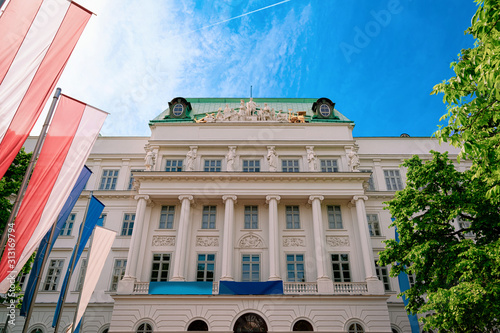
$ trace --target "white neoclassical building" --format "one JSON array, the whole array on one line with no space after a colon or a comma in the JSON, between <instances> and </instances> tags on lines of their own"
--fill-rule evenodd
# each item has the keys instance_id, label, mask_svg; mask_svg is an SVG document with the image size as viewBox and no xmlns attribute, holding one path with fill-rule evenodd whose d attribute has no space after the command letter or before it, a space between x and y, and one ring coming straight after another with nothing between
<instances>
[{"instance_id":1,"label":"white neoclassical building","mask_svg":"<svg viewBox=\"0 0 500 333\"><path fill-rule=\"evenodd\" d=\"M416 153L424 159L431 159L430 150L450 151L451 157L459 152L430 138L394 137L353 137L354 122L337 111L330 99L222 98L174 98L165 111L149 122L151 137L99 137L87 163L93 174L59 237L41 281L41 288L28 333L52 332L50 325L61 286L59 282L67 267L90 191L105 204L105 227L117 231L117 237L83 320L83 333L127 333L205 331L221 332L280 332L301 331L336 332L410 332L410 324L400 298L398 280L388 276L389 267L378 267L376 262L385 240L394 237L390 215L383 205L405 184L405 170L399 164ZM64 327L71 321L85 263L84 259L77 265L62 322ZM21 332L23 319L19 317L11 332Z\"/></svg>"}]
</instances>

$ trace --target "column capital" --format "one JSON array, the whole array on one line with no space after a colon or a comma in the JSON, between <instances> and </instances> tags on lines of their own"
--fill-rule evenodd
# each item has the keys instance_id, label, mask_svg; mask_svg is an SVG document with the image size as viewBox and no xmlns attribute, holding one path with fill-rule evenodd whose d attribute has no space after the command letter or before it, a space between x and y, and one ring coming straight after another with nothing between
<instances>
[{"instance_id":1,"label":"column capital","mask_svg":"<svg viewBox=\"0 0 500 333\"><path fill-rule=\"evenodd\" d=\"M311 195L309 198L308 203L311 204L315 200L319 200L320 202L324 200L324 196L318 195Z\"/></svg>"},{"instance_id":2,"label":"column capital","mask_svg":"<svg viewBox=\"0 0 500 333\"><path fill-rule=\"evenodd\" d=\"M235 195L224 195L223 194L222 199L225 204L227 202L225 201L229 199L234 200L232 201L236 203L237 200L237 196Z\"/></svg>"},{"instance_id":3,"label":"column capital","mask_svg":"<svg viewBox=\"0 0 500 333\"><path fill-rule=\"evenodd\" d=\"M192 204L194 199L192 195L180 195L178 198L181 202L186 199L189 200L190 204L191 202Z\"/></svg>"},{"instance_id":4,"label":"column capital","mask_svg":"<svg viewBox=\"0 0 500 333\"><path fill-rule=\"evenodd\" d=\"M369 197L360 195L355 195L351 201L351 203L355 203L359 200L367 201Z\"/></svg>"},{"instance_id":5,"label":"column capital","mask_svg":"<svg viewBox=\"0 0 500 333\"><path fill-rule=\"evenodd\" d=\"M267 196L266 197L266 204L270 204L268 203L272 200L276 200L279 204L279 202L281 198L279 195L269 195Z\"/></svg>"},{"instance_id":6,"label":"column capital","mask_svg":"<svg viewBox=\"0 0 500 333\"><path fill-rule=\"evenodd\" d=\"M143 199L147 201L150 198L149 195L137 195L133 198L136 200L138 200Z\"/></svg>"}]
</instances>

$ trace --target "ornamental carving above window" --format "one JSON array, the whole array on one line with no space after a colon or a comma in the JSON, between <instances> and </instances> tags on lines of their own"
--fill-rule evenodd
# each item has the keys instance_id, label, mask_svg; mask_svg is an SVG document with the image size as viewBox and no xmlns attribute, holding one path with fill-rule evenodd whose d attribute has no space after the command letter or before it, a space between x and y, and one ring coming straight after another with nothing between
<instances>
[{"instance_id":1,"label":"ornamental carving above window","mask_svg":"<svg viewBox=\"0 0 500 333\"><path fill-rule=\"evenodd\" d=\"M239 245L240 248L264 248L264 244L261 238L255 235L251 234L246 236L245 236L240 240Z\"/></svg>"}]
</instances>

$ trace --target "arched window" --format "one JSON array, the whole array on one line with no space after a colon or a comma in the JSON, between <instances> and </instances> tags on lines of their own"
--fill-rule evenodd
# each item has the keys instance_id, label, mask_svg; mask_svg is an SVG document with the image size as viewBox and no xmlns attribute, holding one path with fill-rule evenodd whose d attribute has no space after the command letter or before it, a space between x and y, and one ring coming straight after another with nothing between
<instances>
[{"instance_id":1,"label":"arched window","mask_svg":"<svg viewBox=\"0 0 500 333\"><path fill-rule=\"evenodd\" d=\"M140 325L137 330L136 333L153 333L152 327L151 325L147 323L144 323Z\"/></svg>"},{"instance_id":2,"label":"arched window","mask_svg":"<svg viewBox=\"0 0 500 333\"><path fill-rule=\"evenodd\" d=\"M238 333L245 333L258 332L262 332L266 333L268 329L266 324L264 320L259 315L252 313L247 313L238 318L234 326L233 332Z\"/></svg>"},{"instance_id":3,"label":"arched window","mask_svg":"<svg viewBox=\"0 0 500 333\"><path fill-rule=\"evenodd\" d=\"M391 332L394 333L400 333L402 332L398 329L394 327L391 327Z\"/></svg>"},{"instance_id":4,"label":"arched window","mask_svg":"<svg viewBox=\"0 0 500 333\"><path fill-rule=\"evenodd\" d=\"M44 333L43 329L39 328L35 328L31 330L30 333Z\"/></svg>"},{"instance_id":5,"label":"arched window","mask_svg":"<svg viewBox=\"0 0 500 333\"><path fill-rule=\"evenodd\" d=\"M195 320L188 326L187 331L208 331L208 325L202 320Z\"/></svg>"},{"instance_id":6,"label":"arched window","mask_svg":"<svg viewBox=\"0 0 500 333\"><path fill-rule=\"evenodd\" d=\"M313 331L313 326L308 321L304 320L298 320L293 326L293 331Z\"/></svg>"},{"instance_id":7,"label":"arched window","mask_svg":"<svg viewBox=\"0 0 500 333\"><path fill-rule=\"evenodd\" d=\"M357 323L354 323L350 324L348 331L350 333L364 333L364 330L361 324Z\"/></svg>"}]
</instances>

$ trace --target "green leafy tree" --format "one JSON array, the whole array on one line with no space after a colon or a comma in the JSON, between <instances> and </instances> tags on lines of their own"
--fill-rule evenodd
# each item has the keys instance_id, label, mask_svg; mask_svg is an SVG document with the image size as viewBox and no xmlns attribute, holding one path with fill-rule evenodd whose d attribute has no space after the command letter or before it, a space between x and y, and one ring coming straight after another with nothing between
<instances>
[{"instance_id":1,"label":"green leafy tree","mask_svg":"<svg viewBox=\"0 0 500 333\"><path fill-rule=\"evenodd\" d=\"M22 183L23 178L26 171L32 154L27 153L22 148L1 180L0 178L0 233L3 233L12 209L15 196L19 190ZM21 306L22 293L19 285L19 281L16 280L15 287L15 292L8 294L6 298L0 296L0 302L5 302L10 303L11 299L16 300L17 308ZM31 268L31 265L34 259L34 254L23 268L19 274L24 274L29 272Z\"/></svg>"},{"instance_id":2,"label":"green leafy tree","mask_svg":"<svg viewBox=\"0 0 500 333\"><path fill-rule=\"evenodd\" d=\"M440 120L447 119L449 123L434 134L441 140L448 142L457 147L461 147L461 153L460 158L468 158L473 161L474 176L485 180L489 187L487 198L500 203L500 35L500 2L496 0L474 0L478 5L478 9L474 16L470 27L464 32L475 37L475 44L473 48L461 50L458 60L450 64L456 76L435 86L432 94L444 93L443 100L447 105L447 112Z\"/></svg>"},{"instance_id":3,"label":"green leafy tree","mask_svg":"<svg viewBox=\"0 0 500 333\"><path fill-rule=\"evenodd\" d=\"M394 199L386 203L394 219L392 226L396 227L399 234L400 242L393 240L386 241L386 249L380 253L380 262L384 265L392 264L391 276L395 277L403 272L416 275L416 283L405 293L409 300L407 309L412 313L431 315L421 317L425 324L426 329L437 328L441 331L466 332L480 332L491 331L500 324L500 207L489 200L484 200L490 186L486 180L474 176L474 171L458 172L446 154L432 152L434 156L432 160L425 163L416 155L402 164L408 168L406 189L396 193ZM463 222L458 225L457 216Z\"/></svg>"}]
</instances>

